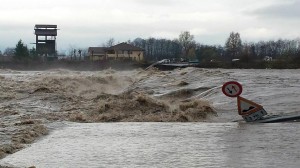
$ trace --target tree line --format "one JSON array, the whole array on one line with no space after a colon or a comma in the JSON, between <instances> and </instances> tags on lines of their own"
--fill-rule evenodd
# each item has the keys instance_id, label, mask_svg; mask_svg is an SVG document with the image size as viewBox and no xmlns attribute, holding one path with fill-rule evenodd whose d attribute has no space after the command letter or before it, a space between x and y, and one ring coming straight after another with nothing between
<instances>
[{"instance_id":1,"label":"tree line","mask_svg":"<svg viewBox=\"0 0 300 168\"><path fill-rule=\"evenodd\" d=\"M35 48L28 49L27 45L26 45L21 41L23 40L19 40L15 47L16 48L10 48L10 47L5 49L2 55L2 52L0 52L0 55L8 56L12 56L14 61L26 62L36 60L40 60L40 58L37 53Z\"/></svg>"},{"instance_id":2,"label":"tree line","mask_svg":"<svg viewBox=\"0 0 300 168\"><path fill-rule=\"evenodd\" d=\"M156 38L151 37L147 39L137 38L132 41L127 42L143 49L146 61L153 62L164 59L192 61L196 60L203 65L207 64L226 63L232 64L232 62L237 60L241 64L260 63L266 61L280 62L285 64L287 63L300 65L300 38L292 40L284 39L254 42L243 42L239 33L237 32L231 32L224 45L208 45L196 42L193 35L188 31L184 31L179 34L178 38L174 39ZM15 48L7 48L2 55L13 55L15 60L38 60L42 59L37 54L35 48L29 49L23 43L21 39L17 44ZM72 47L69 52L70 56L75 58L88 55L87 49L83 49L77 50ZM110 46L114 44L114 39L112 38L102 45L105 46Z\"/></svg>"},{"instance_id":3,"label":"tree line","mask_svg":"<svg viewBox=\"0 0 300 168\"><path fill-rule=\"evenodd\" d=\"M234 60L238 60L243 63L247 63L263 61L267 58L271 58L273 60L296 62L300 63L300 39L289 40L285 40L279 39L275 41L274 40L254 42L242 42L239 32L231 32L224 45L225 46L217 45L207 45L195 42L194 37L187 31L181 33L177 39L172 40L166 39L161 39L152 38L144 39L138 38L134 40L131 44L143 48L145 51L146 60L151 61L155 61L163 59L167 59L176 58L174 59L184 58L190 60L197 60L201 63L220 62L231 62Z\"/></svg>"}]
</instances>

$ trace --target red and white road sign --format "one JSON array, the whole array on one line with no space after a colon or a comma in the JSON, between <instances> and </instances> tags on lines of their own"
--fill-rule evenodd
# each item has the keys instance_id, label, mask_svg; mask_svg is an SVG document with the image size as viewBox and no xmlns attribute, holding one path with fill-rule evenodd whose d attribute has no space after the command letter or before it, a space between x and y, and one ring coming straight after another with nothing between
<instances>
[{"instance_id":1,"label":"red and white road sign","mask_svg":"<svg viewBox=\"0 0 300 168\"><path fill-rule=\"evenodd\" d=\"M223 85L222 90L222 91L226 96L231 97L238 97L242 92L242 85L239 83L235 81L231 81L227 82Z\"/></svg>"}]
</instances>

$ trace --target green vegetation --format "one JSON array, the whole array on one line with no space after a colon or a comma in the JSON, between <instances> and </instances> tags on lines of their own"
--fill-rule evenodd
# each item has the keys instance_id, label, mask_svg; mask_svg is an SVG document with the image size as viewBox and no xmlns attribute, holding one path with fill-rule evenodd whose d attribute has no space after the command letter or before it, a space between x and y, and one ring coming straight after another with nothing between
<instances>
[{"instance_id":1,"label":"green vegetation","mask_svg":"<svg viewBox=\"0 0 300 168\"><path fill-rule=\"evenodd\" d=\"M21 41L23 40L19 40L15 47L16 48L6 48L3 54L2 54L0 50L0 56L8 57L12 57L14 62L24 62L28 63L29 61L33 61L40 60L39 56L38 56L35 48L33 46L33 48L29 50L26 45Z\"/></svg>"},{"instance_id":2,"label":"green vegetation","mask_svg":"<svg viewBox=\"0 0 300 168\"><path fill-rule=\"evenodd\" d=\"M29 51L27 47L27 46L24 45L22 41L23 40L19 40L15 48L14 57L15 60L21 61L25 61L29 60L30 56L29 58Z\"/></svg>"}]
</instances>

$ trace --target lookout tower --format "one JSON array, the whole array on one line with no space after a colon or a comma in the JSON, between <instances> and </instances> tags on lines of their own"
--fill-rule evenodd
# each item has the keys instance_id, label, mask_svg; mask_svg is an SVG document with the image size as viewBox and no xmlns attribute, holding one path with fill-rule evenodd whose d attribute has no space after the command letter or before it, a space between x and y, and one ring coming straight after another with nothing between
<instances>
[{"instance_id":1,"label":"lookout tower","mask_svg":"<svg viewBox=\"0 0 300 168\"><path fill-rule=\"evenodd\" d=\"M36 37L36 50L38 55L43 56L47 59L55 58L57 56L56 53L56 43L57 29L57 25L56 25L37 24L36 24L34 28Z\"/></svg>"}]
</instances>

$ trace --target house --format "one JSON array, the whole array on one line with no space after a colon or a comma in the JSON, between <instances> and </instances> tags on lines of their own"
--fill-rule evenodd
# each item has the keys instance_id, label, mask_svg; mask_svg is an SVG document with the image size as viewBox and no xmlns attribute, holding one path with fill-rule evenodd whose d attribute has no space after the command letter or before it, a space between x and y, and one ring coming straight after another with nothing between
<instances>
[{"instance_id":1,"label":"house","mask_svg":"<svg viewBox=\"0 0 300 168\"><path fill-rule=\"evenodd\" d=\"M89 60L94 61L100 60L104 60L105 58L105 49L107 48L103 47L90 47L89 46L88 51Z\"/></svg>"},{"instance_id":2,"label":"house","mask_svg":"<svg viewBox=\"0 0 300 168\"><path fill-rule=\"evenodd\" d=\"M121 43L114 46L107 48L106 51L107 59L127 59L137 61L143 61L144 59L144 53L142 48L137 47L130 44L125 43Z\"/></svg>"},{"instance_id":3,"label":"house","mask_svg":"<svg viewBox=\"0 0 300 168\"><path fill-rule=\"evenodd\" d=\"M134 46L130 44L125 43L121 43L110 47L89 47L88 52L89 60L95 61L98 60L131 60L139 62L144 60L144 50L141 48Z\"/></svg>"}]
</instances>

